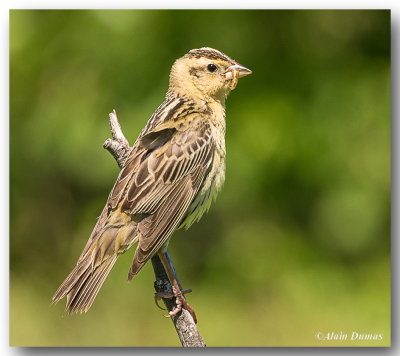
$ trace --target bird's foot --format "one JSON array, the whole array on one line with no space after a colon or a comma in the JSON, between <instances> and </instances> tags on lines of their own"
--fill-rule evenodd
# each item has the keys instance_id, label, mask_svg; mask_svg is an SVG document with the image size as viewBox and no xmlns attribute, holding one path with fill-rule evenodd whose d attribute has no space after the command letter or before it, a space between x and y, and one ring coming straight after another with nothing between
<instances>
[{"instance_id":1,"label":"bird's foot","mask_svg":"<svg viewBox=\"0 0 400 356\"><path fill-rule=\"evenodd\" d=\"M184 296L184 291L178 291L175 293L176 301L176 307L175 307L168 313L169 314L164 316L169 317L175 317L180 311L181 313L182 308L186 309L191 315L192 316L195 323L197 323L197 318L194 310L187 302Z\"/></svg>"},{"instance_id":2,"label":"bird's foot","mask_svg":"<svg viewBox=\"0 0 400 356\"><path fill-rule=\"evenodd\" d=\"M187 302L184 295L193 291L191 289L181 290L176 290L173 286L173 293L163 292L159 292L155 293L155 301L157 306L161 309L166 310L163 308L158 303L160 299L165 298L176 298L176 306L164 317L175 317L183 308L187 310L192 316L196 324L197 322L196 314L194 310Z\"/></svg>"},{"instance_id":3,"label":"bird's foot","mask_svg":"<svg viewBox=\"0 0 400 356\"><path fill-rule=\"evenodd\" d=\"M161 305L160 307L159 301L164 298L166 299L170 299L176 297L177 297L177 295L173 293L165 292L156 292L154 296L155 303L157 306L158 307L163 310L166 310L166 308L163 308ZM184 294L190 293L193 291L190 289L185 289L187 290L183 290L182 289L181 294L185 295Z\"/></svg>"}]
</instances>

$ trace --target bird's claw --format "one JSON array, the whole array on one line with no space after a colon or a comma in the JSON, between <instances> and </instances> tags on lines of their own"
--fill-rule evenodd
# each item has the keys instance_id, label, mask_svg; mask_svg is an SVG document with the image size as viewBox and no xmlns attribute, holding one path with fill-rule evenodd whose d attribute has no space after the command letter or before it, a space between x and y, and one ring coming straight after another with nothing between
<instances>
[{"instance_id":1,"label":"bird's claw","mask_svg":"<svg viewBox=\"0 0 400 356\"><path fill-rule=\"evenodd\" d=\"M164 308L161 306L160 306L159 302L164 296L160 295L164 293L160 292L159 293L155 293L154 298L155 303L158 308L162 310L166 310L166 308Z\"/></svg>"},{"instance_id":2,"label":"bird's claw","mask_svg":"<svg viewBox=\"0 0 400 356\"><path fill-rule=\"evenodd\" d=\"M176 305L168 314L163 316L168 318L175 317L183 308L187 310L192 316L196 324L197 320L195 312L193 308L187 303L185 298L184 295L193 291L190 289L186 289L186 290L178 291L174 291L174 293L163 292L159 292L155 293L155 302L158 307L163 310L167 310L166 309L161 307L158 303L160 299L165 298L169 299L175 297L176 299Z\"/></svg>"},{"instance_id":3,"label":"bird's claw","mask_svg":"<svg viewBox=\"0 0 400 356\"><path fill-rule=\"evenodd\" d=\"M172 293L164 292L156 292L154 296L155 303L159 309L164 310L166 310L166 308L163 308L161 305L160 307L159 301L164 298L169 299L175 297L176 297L176 295ZM184 294L190 293L193 291L190 289L185 289L187 290L182 290L181 293Z\"/></svg>"},{"instance_id":4,"label":"bird's claw","mask_svg":"<svg viewBox=\"0 0 400 356\"><path fill-rule=\"evenodd\" d=\"M170 318L175 316L182 311L183 308L187 310L191 315L195 323L197 323L197 318L194 309L187 303L185 298L184 298L183 294L181 294L176 296L176 307L166 315L164 316Z\"/></svg>"}]
</instances>

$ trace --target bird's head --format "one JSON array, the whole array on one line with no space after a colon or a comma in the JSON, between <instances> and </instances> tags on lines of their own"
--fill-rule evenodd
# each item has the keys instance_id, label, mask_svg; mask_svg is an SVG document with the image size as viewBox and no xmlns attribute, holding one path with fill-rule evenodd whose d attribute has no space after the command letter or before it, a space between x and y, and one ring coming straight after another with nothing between
<instances>
[{"instance_id":1,"label":"bird's head","mask_svg":"<svg viewBox=\"0 0 400 356\"><path fill-rule=\"evenodd\" d=\"M217 50L208 47L204 47L199 49L193 49L175 62L171 70L169 91L180 94L193 96L208 100L224 101L229 92L235 88L237 84L238 78L251 74L251 70L244 67L226 55Z\"/></svg>"}]
</instances>

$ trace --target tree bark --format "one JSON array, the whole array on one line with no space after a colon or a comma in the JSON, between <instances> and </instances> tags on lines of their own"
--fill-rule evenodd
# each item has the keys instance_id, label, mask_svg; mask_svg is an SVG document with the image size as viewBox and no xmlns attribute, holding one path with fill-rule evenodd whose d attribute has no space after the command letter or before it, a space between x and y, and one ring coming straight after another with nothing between
<instances>
[{"instance_id":1,"label":"tree bark","mask_svg":"<svg viewBox=\"0 0 400 356\"><path fill-rule=\"evenodd\" d=\"M120 169L123 167L132 149L129 144L123 133L116 114L115 109L113 112L109 114L109 121L111 129L112 137L106 140L103 145L113 156L117 162ZM170 317L183 347L205 347L206 345L197 328L192 316L185 308L174 317ZM151 260L155 275L156 280L154 283L154 287L157 293L161 293L172 294L172 288L164 268L157 254L155 254ZM173 310L176 305L176 298L162 298L168 312ZM173 265L167 250L167 257L169 260L172 267Z\"/></svg>"}]
</instances>

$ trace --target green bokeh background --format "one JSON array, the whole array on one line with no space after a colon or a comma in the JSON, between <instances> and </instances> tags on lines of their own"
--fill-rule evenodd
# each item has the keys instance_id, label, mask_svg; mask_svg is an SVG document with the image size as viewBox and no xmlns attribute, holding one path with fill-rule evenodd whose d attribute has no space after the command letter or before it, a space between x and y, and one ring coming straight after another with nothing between
<instances>
[{"instance_id":1,"label":"green bokeh background","mask_svg":"<svg viewBox=\"0 0 400 356\"><path fill-rule=\"evenodd\" d=\"M217 48L253 70L253 75L242 79L227 101L227 178L222 193L207 215L187 232L176 233L169 247L182 284L195 291L187 297L199 317L198 328L209 346L386 346L390 344L390 11L164 11L23 11L10 12L10 103L11 199L10 344L19 346L180 346L172 324L153 303L153 272L149 263L131 284L125 281L134 250L122 256L106 281L88 315L68 316L63 313L64 305L50 306L50 297L75 264L118 174L118 166L101 145L110 136L107 115L115 107L127 138L132 144L149 117L165 96L171 63L192 48L207 46ZM383 334L382 341L318 341L314 335L319 332Z\"/></svg>"}]
</instances>

